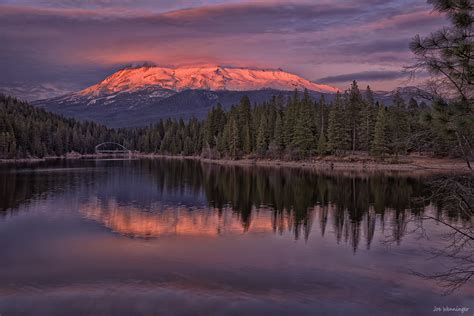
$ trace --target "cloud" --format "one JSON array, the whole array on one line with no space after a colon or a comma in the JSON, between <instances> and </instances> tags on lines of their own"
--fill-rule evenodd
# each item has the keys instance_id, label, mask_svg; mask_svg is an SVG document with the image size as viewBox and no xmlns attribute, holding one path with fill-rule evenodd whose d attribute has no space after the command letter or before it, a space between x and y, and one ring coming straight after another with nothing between
<instances>
[{"instance_id":1,"label":"cloud","mask_svg":"<svg viewBox=\"0 0 474 316\"><path fill-rule=\"evenodd\" d=\"M391 80L405 78L407 78L407 74L400 71L362 71L364 72L351 73L324 77L316 80L317 82L326 83L344 83L349 82L354 80L359 81L372 81Z\"/></svg>"},{"instance_id":2,"label":"cloud","mask_svg":"<svg viewBox=\"0 0 474 316\"><path fill-rule=\"evenodd\" d=\"M409 42L404 38L400 38L396 39L375 39L371 41L361 42L349 43L344 46L346 49L350 49L353 52L358 53L369 54L379 52L401 52L409 50Z\"/></svg>"},{"instance_id":3,"label":"cloud","mask_svg":"<svg viewBox=\"0 0 474 316\"><path fill-rule=\"evenodd\" d=\"M335 73L352 73L371 72L382 68L389 69L400 68L410 63L409 40L414 35L439 28L443 20L438 16L429 14L429 6L422 4L408 6L401 0L382 1L376 0L350 1L251 1L203 1L185 0L181 1L121 0L117 1L101 0L80 1L76 0L8 1L0 0L0 16L0 68L4 74L0 79L0 85L9 86L14 82L30 83L35 86L47 82L51 84L67 82L71 86L82 86L92 84L124 65L147 60L162 65L221 64L267 68L282 68L308 78L330 77ZM169 11L173 6L172 2L182 9Z\"/></svg>"},{"instance_id":4,"label":"cloud","mask_svg":"<svg viewBox=\"0 0 474 316\"><path fill-rule=\"evenodd\" d=\"M208 4L224 2L232 2L227 0L204 1L200 0L0 0L0 3L15 5L32 6L42 8L71 8L94 9L126 8L131 9L151 9L156 12L163 12L176 9L193 7Z\"/></svg>"}]
</instances>

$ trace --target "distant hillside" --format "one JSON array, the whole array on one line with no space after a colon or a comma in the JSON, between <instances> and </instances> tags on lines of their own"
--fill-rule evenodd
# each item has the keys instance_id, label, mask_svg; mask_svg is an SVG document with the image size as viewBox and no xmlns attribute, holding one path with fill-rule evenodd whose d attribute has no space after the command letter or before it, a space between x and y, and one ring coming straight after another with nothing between
<instances>
[{"instance_id":1,"label":"distant hillside","mask_svg":"<svg viewBox=\"0 0 474 316\"><path fill-rule=\"evenodd\" d=\"M128 93L121 93L114 98L114 103L110 104L107 98L98 99L92 104L86 103L79 99L67 99L63 97L33 102L32 104L50 111L69 117L73 117L80 120L89 120L104 124L110 127L133 127L144 126L162 119L171 118L179 118L188 119L192 117L204 118L209 111L220 102L225 110L238 103L243 96L248 96L253 103L261 103L279 95L286 99L292 92L266 89L255 91L220 91L198 90L187 90L169 95L167 89L161 92L168 97L149 97L149 91L143 91ZM319 97L320 93L311 93L315 97ZM329 99L333 97L328 94Z\"/></svg>"}]
</instances>

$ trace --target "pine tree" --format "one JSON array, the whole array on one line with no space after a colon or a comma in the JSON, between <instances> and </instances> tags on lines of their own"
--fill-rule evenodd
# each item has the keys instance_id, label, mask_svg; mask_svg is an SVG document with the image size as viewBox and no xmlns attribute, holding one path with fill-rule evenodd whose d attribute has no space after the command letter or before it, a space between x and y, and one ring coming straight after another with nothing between
<instances>
[{"instance_id":1,"label":"pine tree","mask_svg":"<svg viewBox=\"0 0 474 316\"><path fill-rule=\"evenodd\" d=\"M356 81L354 80L349 91L348 101L346 114L348 125L349 130L350 128L351 142L351 149L353 152L358 149L358 145L359 137L358 135L360 130L360 114L363 103L362 96L360 92Z\"/></svg>"},{"instance_id":2,"label":"pine tree","mask_svg":"<svg viewBox=\"0 0 474 316\"><path fill-rule=\"evenodd\" d=\"M268 139L267 135L268 129L267 119L263 114L261 117L259 126L257 131L256 146L257 153L262 156L265 155L266 152L268 148Z\"/></svg>"},{"instance_id":3,"label":"pine tree","mask_svg":"<svg viewBox=\"0 0 474 316\"><path fill-rule=\"evenodd\" d=\"M328 121L327 117L328 115L328 111L324 95L321 95L319 102L315 102L315 125L317 129L316 131L316 135L319 141L319 139L321 134L325 134L327 129Z\"/></svg>"},{"instance_id":4,"label":"pine tree","mask_svg":"<svg viewBox=\"0 0 474 316\"><path fill-rule=\"evenodd\" d=\"M205 121L205 129L204 127L205 133L204 140L206 144L212 148L216 146L216 142L217 138L219 132L223 130L226 121L225 114L220 103L218 103L216 107L211 110L208 114L207 118Z\"/></svg>"},{"instance_id":5,"label":"pine tree","mask_svg":"<svg viewBox=\"0 0 474 316\"><path fill-rule=\"evenodd\" d=\"M224 155L227 153L229 147L229 143L228 142L230 138L230 125L231 124L227 123L224 128L222 132L218 134L218 144L217 148L218 152Z\"/></svg>"},{"instance_id":6,"label":"pine tree","mask_svg":"<svg viewBox=\"0 0 474 316\"><path fill-rule=\"evenodd\" d=\"M183 149L183 153L185 156L189 156L193 154L194 154L194 149L192 140L188 135L185 139Z\"/></svg>"},{"instance_id":7,"label":"pine tree","mask_svg":"<svg viewBox=\"0 0 474 316\"><path fill-rule=\"evenodd\" d=\"M277 115L277 114L280 110L281 109L277 109L276 102L276 97L273 97L271 102L270 103L266 108L265 106L265 111L267 118L268 129L267 130L267 135L268 143L272 142L276 123ZM259 106L255 106L255 110L258 109Z\"/></svg>"},{"instance_id":8,"label":"pine tree","mask_svg":"<svg viewBox=\"0 0 474 316\"><path fill-rule=\"evenodd\" d=\"M235 118L231 118L229 122L229 138L227 142L228 144L228 148L230 156L235 158L238 157L238 152L239 154L241 140L240 139L240 132L237 124L237 120Z\"/></svg>"},{"instance_id":9,"label":"pine tree","mask_svg":"<svg viewBox=\"0 0 474 316\"><path fill-rule=\"evenodd\" d=\"M338 91L335 100L330 108L328 121L328 151L335 154L339 154L345 151L347 141L345 128L343 120L341 104L341 97Z\"/></svg>"},{"instance_id":10,"label":"pine tree","mask_svg":"<svg viewBox=\"0 0 474 316\"><path fill-rule=\"evenodd\" d=\"M474 26L473 5L471 0L429 0L435 10L441 13L445 13L451 25L440 30L432 33L426 38L422 38L417 34L410 44L410 48L417 57L417 63L413 66L413 70L424 70L432 75L429 81L431 92L435 90L432 114L429 118L430 124L439 137L447 138L451 143L447 150L452 152L456 150L464 157L468 168L472 170L470 160L474 154L473 146L474 140L474 91L473 87L474 69L473 57L474 51Z\"/></svg>"},{"instance_id":11,"label":"pine tree","mask_svg":"<svg viewBox=\"0 0 474 316\"><path fill-rule=\"evenodd\" d=\"M370 88L370 86L367 86L364 102L362 103L362 107L360 115L360 125L359 129L360 149L364 151L370 151L371 143L373 138L373 134L375 122L375 117L376 113L375 104L373 93Z\"/></svg>"},{"instance_id":12,"label":"pine tree","mask_svg":"<svg viewBox=\"0 0 474 316\"><path fill-rule=\"evenodd\" d=\"M8 134L4 132L0 132L0 158L4 159L8 157L8 139L7 141L8 136L7 136Z\"/></svg>"},{"instance_id":13,"label":"pine tree","mask_svg":"<svg viewBox=\"0 0 474 316\"><path fill-rule=\"evenodd\" d=\"M15 138L13 134L11 134L10 136L9 134L8 144L8 152L7 157L11 159L16 157L17 147Z\"/></svg>"},{"instance_id":14,"label":"pine tree","mask_svg":"<svg viewBox=\"0 0 474 316\"><path fill-rule=\"evenodd\" d=\"M407 113L407 117L410 133L410 146L412 150L421 151L429 147L430 140L427 136L430 134L430 130L429 126L424 125L422 119L425 115L424 109L422 109L415 98L410 98Z\"/></svg>"},{"instance_id":15,"label":"pine tree","mask_svg":"<svg viewBox=\"0 0 474 316\"><path fill-rule=\"evenodd\" d=\"M372 154L378 157L383 157L389 152L388 143L389 145L388 132L388 126L386 109L383 107L379 109L376 120L374 135L374 139L372 145Z\"/></svg>"},{"instance_id":16,"label":"pine tree","mask_svg":"<svg viewBox=\"0 0 474 316\"><path fill-rule=\"evenodd\" d=\"M284 123L284 128L283 137L286 148L292 147L294 141L294 137L296 122L297 121L299 104L300 103L299 98L298 91L295 89L293 96L289 101L286 110L284 118L285 118Z\"/></svg>"},{"instance_id":17,"label":"pine tree","mask_svg":"<svg viewBox=\"0 0 474 316\"><path fill-rule=\"evenodd\" d=\"M304 156L308 155L316 146L315 138L314 113L308 91L305 90L303 99L299 105L293 139L292 144L300 153Z\"/></svg>"},{"instance_id":18,"label":"pine tree","mask_svg":"<svg viewBox=\"0 0 474 316\"><path fill-rule=\"evenodd\" d=\"M323 133L325 132L321 132L318 140L317 149L317 153L320 155L325 155L328 151L328 146L325 134Z\"/></svg>"},{"instance_id":19,"label":"pine tree","mask_svg":"<svg viewBox=\"0 0 474 316\"><path fill-rule=\"evenodd\" d=\"M395 155L404 154L407 152L408 143L410 132L408 117L408 114L405 103L405 102L398 91L394 96L393 105L390 109L389 114L388 126L389 126L390 141L392 150Z\"/></svg>"},{"instance_id":20,"label":"pine tree","mask_svg":"<svg viewBox=\"0 0 474 316\"><path fill-rule=\"evenodd\" d=\"M235 118L236 122L234 123L238 126L239 132L239 146L238 150L242 150L243 152L247 154L251 152L253 148L252 143L253 132L252 127L252 121L250 105L250 100L247 95L241 98L239 106L236 109Z\"/></svg>"},{"instance_id":21,"label":"pine tree","mask_svg":"<svg viewBox=\"0 0 474 316\"><path fill-rule=\"evenodd\" d=\"M284 136L284 121L282 117L282 114L279 110L276 115L275 127L274 129L273 140L273 144L275 147L277 151L279 151L283 150L285 145Z\"/></svg>"},{"instance_id":22,"label":"pine tree","mask_svg":"<svg viewBox=\"0 0 474 316\"><path fill-rule=\"evenodd\" d=\"M251 129L248 123L245 125L244 125L241 131L240 140L241 138L241 148L245 154L247 154L251 153L253 148L252 144L253 142L252 140Z\"/></svg>"}]
</instances>

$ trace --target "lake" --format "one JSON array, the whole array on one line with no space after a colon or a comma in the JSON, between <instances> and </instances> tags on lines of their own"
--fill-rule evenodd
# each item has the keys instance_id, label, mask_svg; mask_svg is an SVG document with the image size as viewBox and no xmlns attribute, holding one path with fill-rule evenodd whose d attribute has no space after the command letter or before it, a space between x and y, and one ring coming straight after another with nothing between
<instances>
[{"instance_id":1,"label":"lake","mask_svg":"<svg viewBox=\"0 0 474 316\"><path fill-rule=\"evenodd\" d=\"M428 213L458 224L471 220L443 211L443 207L429 200L426 177L410 175L342 172L315 172L301 169L225 166L203 163L198 161L157 159L153 160L97 160L53 161L29 164L0 166L0 316L21 315L344 315L431 315L436 307L466 307L471 309L463 315L474 315L474 287L469 282L449 295L443 295L445 288L432 280L421 278L416 272L435 273L452 264L445 258L432 258L430 249L444 247L449 227L432 221L423 221L423 233L429 238L420 238L419 223L411 219Z\"/></svg>"}]
</instances>

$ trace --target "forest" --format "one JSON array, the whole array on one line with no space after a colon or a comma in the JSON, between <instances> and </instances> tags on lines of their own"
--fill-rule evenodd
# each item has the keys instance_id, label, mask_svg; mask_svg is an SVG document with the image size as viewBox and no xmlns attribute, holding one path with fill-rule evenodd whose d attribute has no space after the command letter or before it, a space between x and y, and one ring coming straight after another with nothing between
<instances>
[{"instance_id":1,"label":"forest","mask_svg":"<svg viewBox=\"0 0 474 316\"><path fill-rule=\"evenodd\" d=\"M452 139L439 135L423 117L429 114L429 107L424 103L420 104L413 98L407 104L398 93L394 97L393 106L385 106L374 101L372 92L369 87L364 93L360 92L355 81L349 90L342 94L338 94L333 102L326 102L323 95L319 100L313 100L307 91L301 94L297 90L288 101L277 95L264 104L253 104L246 96L226 113L219 105L213 109L203 121L192 120L188 122L167 120L143 130L133 131L140 136L126 138L137 140L131 146L143 152L156 152L175 155L200 155L212 159L252 157L298 160L317 155L343 155L348 153L363 152L379 157L390 155L402 155L416 151L421 151L441 155L453 153L447 150Z\"/></svg>"},{"instance_id":2,"label":"forest","mask_svg":"<svg viewBox=\"0 0 474 316\"><path fill-rule=\"evenodd\" d=\"M433 123L433 107L412 97L407 103L398 92L393 97L392 104L387 106L375 100L370 87L361 92L355 80L345 93L338 93L332 102L327 102L322 94L319 100L314 100L307 91L299 92L295 90L291 98L276 96L262 104L251 104L249 97L243 97L239 103L226 112L219 105L210 111L204 120L192 119L188 121L168 119L147 127L115 130L92 122L81 122L59 116L31 106L12 97L0 96L0 158L40 158L50 156L62 156L67 153L74 152L85 154L93 153L96 145L106 141L117 142L136 152L191 156L200 155L205 158L220 159L225 158L236 159L246 157L297 160L324 155L368 154L381 159L417 152L437 156L461 156L457 146L456 135L443 130ZM474 134L472 126L463 132L471 139Z\"/></svg>"},{"instance_id":3,"label":"forest","mask_svg":"<svg viewBox=\"0 0 474 316\"><path fill-rule=\"evenodd\" d=\"M95 145L103 141L112 139L115 133L103 126L90 122L79 122L73 119L68 119L35 107L11 97L0 95L0 158L6 159L10 158L40 158L50 156L62 156L68 152L89 153L94 152Z\"/></svg>"}]
</instances>

